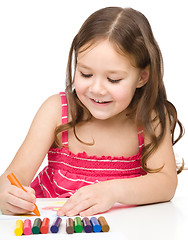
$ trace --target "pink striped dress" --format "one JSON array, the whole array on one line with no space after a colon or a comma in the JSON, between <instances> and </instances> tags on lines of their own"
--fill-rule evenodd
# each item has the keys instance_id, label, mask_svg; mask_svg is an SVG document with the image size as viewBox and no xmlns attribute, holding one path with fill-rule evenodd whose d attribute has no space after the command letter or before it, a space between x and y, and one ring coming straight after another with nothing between
<instances>
[{"instance_id":1,"label":"pink striped dress","mask_svg":"<svg viewBox=\"0 0 188 240\"><path fill-rule=\"evenodd\" d=\"M31 186L36 192L36 197L45 198L55 198L59 197L64 198L69 197L72 195L80 188L87 185L113 179L128 178L138 177L146 174L146 172L142 169L141 164L141 155L142 149L144 145L144 140L140 132L138 132L139 148L138 154L130 157L126 157L96 156L88 156L85 152L81 153L75 154L69 151L68 146L68 132L63 132L62 137L62 141L65 146L61 148L51 148L48 153L48 166L45 167L34 180L31 184ZM67 104L65 92L61 92L62 108L62 123L67 123Z\"/></svg>"}]
</instances>

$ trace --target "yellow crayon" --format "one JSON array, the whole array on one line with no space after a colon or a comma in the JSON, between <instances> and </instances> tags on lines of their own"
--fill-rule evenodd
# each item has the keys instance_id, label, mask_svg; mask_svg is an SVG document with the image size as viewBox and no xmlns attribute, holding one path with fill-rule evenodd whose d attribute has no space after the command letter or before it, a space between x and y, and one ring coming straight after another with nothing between
<instances>
[{"instance_id":1,"label":"yellow crayon","mask_svg":"<svg viewBox=\"0 0 188 240\"><path fill-rule=\"evenodd\" d=\"M21 236L23 233L23 221L21 220L17 220L16 222L16 226L14 232L16 236Z\"/></svg>"}]
</instances>

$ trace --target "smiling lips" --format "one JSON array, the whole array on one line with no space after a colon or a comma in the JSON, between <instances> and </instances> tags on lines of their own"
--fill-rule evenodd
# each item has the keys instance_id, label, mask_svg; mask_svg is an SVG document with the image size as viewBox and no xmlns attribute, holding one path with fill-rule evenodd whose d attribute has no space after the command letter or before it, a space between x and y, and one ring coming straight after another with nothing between
<instances>
[{"instance_id":1,"label":"smiling lips","mask_svg":"<svg viewBox=\"0 0 188 240\"><path fill-rule=\"evenodd\" d=\"M90 98L92 102L99 104L103 104L102 105L111 103L113 101L103 101L96 99L94 99Z\"/></svg>"}]
</instances>

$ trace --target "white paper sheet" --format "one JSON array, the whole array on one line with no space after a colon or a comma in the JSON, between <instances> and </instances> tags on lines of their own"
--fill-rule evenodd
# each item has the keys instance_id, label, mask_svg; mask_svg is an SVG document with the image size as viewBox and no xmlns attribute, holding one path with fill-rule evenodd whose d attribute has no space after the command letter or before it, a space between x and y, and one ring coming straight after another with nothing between
<instances>
[{"instance_id":1,"label":"white paper sheet","mask_svg":"<svg viewBox=\"0 0 188 240\"><path fill-rule=\"evenodd\" d=\"M54 240L92 240L116 240L114 239L121 240L129 240L123 236L124 235L118 232L109 232L107 233L75 233L70 235L68 234L43 234L24 236L8 236L2 235L0 234L1 239L6 240L25 240L23 239L32 240L37 240L41 239L49 240L53 239Z\"/></svg>"}]
</instances>

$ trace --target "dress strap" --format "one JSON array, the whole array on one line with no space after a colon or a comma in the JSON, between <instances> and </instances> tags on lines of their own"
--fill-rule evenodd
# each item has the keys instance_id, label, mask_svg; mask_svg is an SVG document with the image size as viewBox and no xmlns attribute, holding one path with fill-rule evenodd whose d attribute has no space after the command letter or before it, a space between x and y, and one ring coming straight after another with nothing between
<instances>
[{"instance_id":1,"label":"dress strap","mask_svg":"<svg viewBox=\"0 0 188 240\"><path fill-rule=\"evenodd\" d=\"M68 118L67 105L67 101L65 92L60 92L61 99L62 105L62 124L66 124L68 122ZM62 144L64 145L68 145L68 131L64 131L62 134Z\"/></svg>"}]
</instances>

